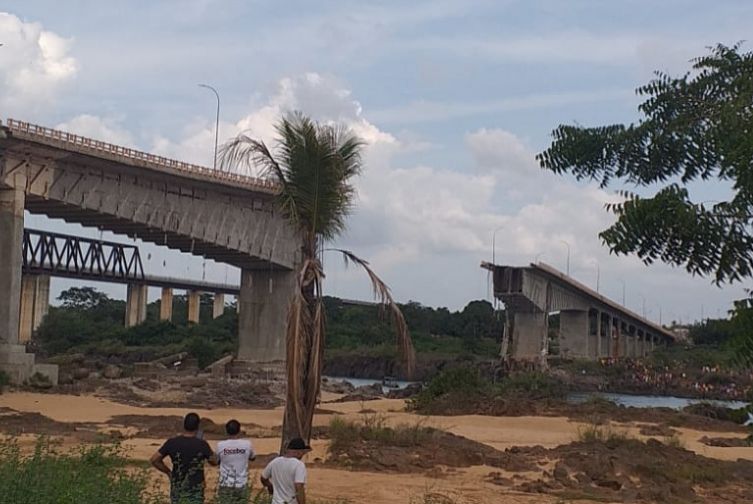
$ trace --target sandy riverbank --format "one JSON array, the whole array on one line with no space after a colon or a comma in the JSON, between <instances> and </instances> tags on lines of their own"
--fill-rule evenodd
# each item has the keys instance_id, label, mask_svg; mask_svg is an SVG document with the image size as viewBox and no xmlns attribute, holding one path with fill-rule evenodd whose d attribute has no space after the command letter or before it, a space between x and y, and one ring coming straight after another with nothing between
<instances>
[{"instance_id":1,"label":"sandy riverbank","mask_svg":"<svg viewBox=\"0 0 753 504\"><path fill-rule=\"evenodd\" d=\"M490 474L501 472L493 467L479 466L433 471L422 474L400 474L376 472L350 471L325 465L328 441L316 440L308 461L310 469L310 492L315 497L325 499L344 499L354 503L367 502L379 504L405 503L431 492L462 496L461 502L488 503L499 502L522 503L555 503L558 499L550 496L515 492L490 482ZM551 448L575 441L585 424L560 417L494 417L474 415L448 417L434 416L421 417L404 411L404 401L387 399L367 402L328 403L321 405L325 413L316 416L316 426L327 426L334 415L349 419L361 419L364 408L382 414L389 425L418 423L455 434L500 450L518 446L540 446ZM76 396L14 392L0 395L0 406L21 414L38 413L61 425L76 423L101 432L115 429L127 434L123 444L133 460L146 460L164 439L138 435L140 426L135 424L151 418L182 416L187 410L179 408L152 408L131 406L89 395ZM261 436L253 440L260 454L273 454L280 444L275 429L281 424L282 409L252 409L218 408L197 411L219 425L231 418L236 418ZM698 442L702 436L736 437L741 434L703 432L682 428L677 430L679 439L688 449L705 456L726 460L753 458L753 449L740 447L729 448L711 447ZM78 431L61 428L57 434L67 446L82 442ZM618 424L618 428L639 439L644 439L637 424ZM31 444L35 436L34 423L30 422L20 438L24 444ZM134 425L115 425L112 420L119 418L133 418ZM518 474L516 479L535 478L535 474ZM215 471L210 470L210 486L216 478ZM326 394L324 402L337 396ZM256 464L255 470L260 470L260 464Z\"/></svg>"}]
</instances>

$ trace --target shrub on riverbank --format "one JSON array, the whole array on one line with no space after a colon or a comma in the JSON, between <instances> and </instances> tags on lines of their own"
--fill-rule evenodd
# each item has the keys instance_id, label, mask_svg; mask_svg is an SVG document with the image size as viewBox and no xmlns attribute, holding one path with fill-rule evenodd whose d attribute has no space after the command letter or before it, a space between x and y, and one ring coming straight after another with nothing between
<instances>
[{"instance_id":1,"label":"shrub on riverbank","mask_svg":"<svg viewBox=\"0 0 753 504\"><path fill-rule=\"evenodd\" d=\"M522 406L534 402L561 401L565 399L568 391L567 386L556 377L540 372L515 373L495 384L481 376L477 368L463 367L444 371L429 382L427 386L409 402L409 407L416 411L429 414L489 413L495 410L501 411L512 405Z\"/></svg>"},{"instance_id":2,"label":"shrub on riverbank","mask_svg":"<svg viewBox=\"0 0 753 504\"><path fill-rule=\"evenodd\" d=\"M2 501L19 504L97 504L105 502L116 504L157 504L154 500L149 499L146 494L147 479L144 472L126 468L124 459L120 456L115 448L99 446L81 448L79 452L71 454L58 454L45 440L40 440L32 454L28 456L22 455L18 446L12 442L0 442L0 494Z\"/></svg>"}]
</instances>

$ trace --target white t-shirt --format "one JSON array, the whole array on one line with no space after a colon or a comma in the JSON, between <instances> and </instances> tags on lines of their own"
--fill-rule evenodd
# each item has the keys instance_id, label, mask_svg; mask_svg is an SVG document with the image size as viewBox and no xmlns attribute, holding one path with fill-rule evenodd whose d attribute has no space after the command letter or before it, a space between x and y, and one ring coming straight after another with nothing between
<instances>
[{"instance_id":1,"label":"white t-shirt","mask_svg":"<svg viewBox=\"0 0 753 504\"><path fill-rule=\"evenodd\" d=\"M281 457L276 458L270 462L262 472L262 477L272 482L274 491L273 493L272 504L293 504L297 502L295 484L305 484L307 476L306 468L303 462L293 457Z\"/></svg>"},{"instance_id":2,"label":"white t-shirt","mask_svg":"<svg viewBox=\"0 0 753 504\"><path fill-rule=\"evenodd\" d=\"M216 451L220 464L220 470L219 485L223 487L229 487L242 488L247 485L248 477L248 461L256 456L251 441L244 439L229 439L218 442Z\"/></svg>"}]
</instances>

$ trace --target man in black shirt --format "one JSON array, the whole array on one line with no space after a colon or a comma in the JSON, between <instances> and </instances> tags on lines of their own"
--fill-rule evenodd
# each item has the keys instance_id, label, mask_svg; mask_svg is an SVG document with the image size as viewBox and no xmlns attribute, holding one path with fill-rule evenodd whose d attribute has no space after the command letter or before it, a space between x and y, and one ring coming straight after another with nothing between
<instances>
[{"instance_id":1,"label":"man in black shirt","mask_svg":"<svg viewBox=\"0 0 753 504\"><path fill-rule=\"evenodd\" d=\"M199 430L200 419L198 414L190 413L185 416L184 423L184 432L180 435L167 440L159 450L151 457L150 462L154 467L169 476L171 485L170 496L172 504L204 504L204 461L208 462L213 465L217 465L217 460L208 443L202 439ZM172 464L172 470L165 465L164 457L169 457Z\"/></svg>"}]
</instances>

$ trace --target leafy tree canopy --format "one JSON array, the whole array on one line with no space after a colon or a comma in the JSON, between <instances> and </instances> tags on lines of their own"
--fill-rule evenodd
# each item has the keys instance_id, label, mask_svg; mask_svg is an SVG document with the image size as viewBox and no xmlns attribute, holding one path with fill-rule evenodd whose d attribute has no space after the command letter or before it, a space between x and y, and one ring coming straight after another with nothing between
<instances>
[{"instance_id":1,"label":"leafy tree canopy","mask_svg":"<svg viewBox=\"0 0 753 504\"><path fill-rule=\"evenodd\" d=\"M617 254L637 254L646 264L659 260L684 267L693 274L713 275L718 284L753 276L753 237L751 225L753 201L753 52L741 52L739 44L731 47L718 45L706 56L693 60L691 71L678 78L659 72L655 78L636 92L646 100L638 107L643 116L637 123L590 127L561 125L553 133L554 141L549 148L536 156L542 167L559 174L569 173L580 179L598 180L603 187L615 182L639 186L662 185L652 197L643 197L623 191L625 202L607 207L617 215L617 221L599 236ZM686 184L696 181L729 185L732 195L727 201L692 201Z\"/></svg>"}]
</instances>

